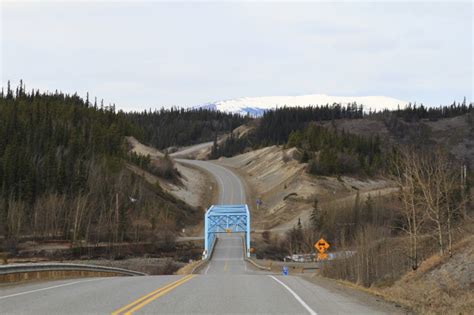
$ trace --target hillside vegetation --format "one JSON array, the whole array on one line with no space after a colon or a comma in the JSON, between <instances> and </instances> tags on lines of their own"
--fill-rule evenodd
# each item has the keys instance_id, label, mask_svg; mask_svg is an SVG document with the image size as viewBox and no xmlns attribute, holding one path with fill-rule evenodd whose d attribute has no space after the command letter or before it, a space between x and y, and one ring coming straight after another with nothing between
<instances>
[{"instance_id":1,"label":"hillside vegetation","mask_svg":"<svg viewBox=\"0 0 474 315\"><path fill-rule=\"evenodd\" d=\"M127 241L146 241L190 223L195 224L200 216L198 210L166 193L157 185L151 185L128 170L125 165L129 161L145 167L151 167L147 159L129 154L125 136L142 135L142 130L122 112L116 112L113 106L98 106L75 95L68 95L58 92L52 93L26 92L21 85L14 91L9 88L0 97L0 232L4 249L14 253L18 242L25 239L39 240L50 239L70 241L74 245L84 242L89 243L107 242L112 243ZM161 169L152 169L159 173ZM164 172L165 177L171 175Z\"/></svg>"},{"instance_id":2,"label":"hillside vegetation","mask_svg":"<svg viewBox=\"0 0 474 315\"><path fill-rule=\"evenodd\" d=\"M174 146L185 146L215 140L219 134L228 132L248 121L249 119L236 114L228 114L210 110L202 109L177 109L173 108L159 110L129 113L125 115L130 121L141 127L141 134L139 138L149 145L161 150Z\"/></svg>"},{"instance_id":3,"label":"hillside vegetation","mask_svg":"<svg viewBox=\"0 0 474 315\"><path fill-rule=\"evenodd\" d=\"M376 290L388 299L404 304L423 314L470 314L474 308L474 237L471 235L455 244L453 250L452 257L436 254L423 261L418 270L408 272L392 286Z\"/></svg>"},{"instance_id":4,"label":"hillside vegetation","mask_svg":"<svg viewBox=\"0 0 474 315\"><path fill-rule=\"evenodd\" d=\"M430 147L436 144L444 145L447 150L461 160L465 160L470 164L474 157L474 108L472 103L468 105L464 102L436 108L427 108L423 106L410 105L406 108L393 111L374 112L364 113L362 106L353 105L345 107L335 104L331 106L294 108L280 108L267 111L261 119L257 119L254 127L243 136L236 131L231 134L221 143L215 143L209 158L228 157L271 145L284 145L298 148L300 153L299 160L303 163L308 163L307 172L316 175L360 175L371 176L384 173L388 170L386 161L390 159L394 149L400 144Z\"/></svg>"},{"instance_id":5,"label":"hillside vegetation","mask_svg":"<svg viewBox=\"0 0 474 315\"><path fill-rule=\"evenodd\" d=\"M243 137L237 133L214 148L213 153L227 153L218 162L234 168L245 177L252 193L251 201L258 199L264 202L252 207L257 232L262 234L254 240L257 258L280 260L289 255L314 253L314 243L322 237L331 244L330 252L332 259L323 262L321 272L324 276L354 283L423 313L445 314L450 312L468 314L472 306L472 242L474 206L473 174L474 158L474 113L472 105L458 104L429 110L423 107L413 107L394 112L372 113L356 118L309 120L293 124L296 130L284 129L285 119L274 125L262 118L253 129ZM283 138L267 137L268 142L261 142L256 137L260 130L271 126ZM244 154L231 153L234 143ZM269 142L281 145L265 147ZM287 113L302 109L285 109Z\"/></svg>"}]
</instances>

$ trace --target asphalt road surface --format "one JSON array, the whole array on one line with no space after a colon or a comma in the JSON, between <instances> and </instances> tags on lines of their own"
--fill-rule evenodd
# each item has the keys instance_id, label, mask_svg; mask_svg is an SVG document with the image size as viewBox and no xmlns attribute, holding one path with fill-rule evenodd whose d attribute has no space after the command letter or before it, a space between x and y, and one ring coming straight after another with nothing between
<instances>
[{"instance_id":1,"label":"asphalt road surface","mask_svg":"<svg viewBox=\"0 0 474 315\"><path fill-rule=\"evenodd\" d=\"M206 170L215 177L218 184L219 190L219 197L218 204L242 204L246 203L246 195L244 187L241 180L235 173L228 169L222 166L212 162L196 160L189 160L177 159L176 161L183 163L187 163L201 168Z\"/></svg>"},{"instance_id":2,"label":"asphalt road surface","mask_svg":"<svg viewBox=\"0 0 474 315\"><path fill-rule=\"evenodd\" d=\"M243 245L241 235L223 235L218 239L212 258L199 275L126 277L79 279L59 281L34 282L17 285L0 286L0 314L184 314L373 314L396 313L397 309L383 303L371 302L314 284L296 276L284 276L257 271L243 259ZM192 161L191 163L206 169L217 178L220 189L220 202L225 203L242 203L245 199L245 192L239 178L229 170L209 162Z\"/></svg>"},{"instance_id":3,"label":"asphalt road surface","mask_svg":"<svg viewBox=\"0 0 474 315\"><path fill-rule=\"evenodd\" d=\"M201 144L185 147L171 154L172 157L177 158L184 157L198 153L201 151L208 149L212 147L214 142L212 140L211 142L201 143Z\"/></svg>"}]
</instances>

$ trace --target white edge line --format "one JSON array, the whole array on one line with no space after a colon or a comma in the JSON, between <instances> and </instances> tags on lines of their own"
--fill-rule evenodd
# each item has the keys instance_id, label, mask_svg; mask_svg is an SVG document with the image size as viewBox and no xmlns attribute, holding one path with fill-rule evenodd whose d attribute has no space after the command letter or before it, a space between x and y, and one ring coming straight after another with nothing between
<instances>
[{"instance_id":1,"label":"white edge line","mask_svg":"<svg viewBox=\"0 0 474 315\"><path fill-rule=\"evenodd\" d=\"M211 264L211 262L209 262L207 268L205 269L205 273L203 274L207 275L208 272Z\"/></svg>"},{"instance_id":2,"label":"white edge line","mask_svg":"<svg viewBox=\"0 0 474 315\"><path fill-rule=\"evenodd\" d=\"M245 254L243 253L242 257L242 261L244 265L244 269L246 273L248 271L247 268L247 264L245 258ZM244 242L243 237L240 237L241 242L242 244L242 248L246 249L245 248L245 246Z\"/></svg>"},{"instance_id":3,"label":"white edge line","mask_svg":"<svg viewBox=\"0 0 474 315\"><path fill-rule=\"evenodd\" d=\"M53 286L48 287L34 290L22 292L4 296L0 296L0 300L12 297L28 294L36 292L48 290L61 287L67 286L80 283L88 282L93 281L102 280L104 279L92 279L90 280L77 281L75 282L67 283L59 285Z\"/></svg>"},{"instance_id":4,"label":"white edge line","mask_svg":"<svg viewBox=\"0 0 474 315\"><path fill-rule=\"evenodd\" d=\"M312 315L317 315L317 313L313 310L304 302L302 298L297 295L293 290L284 283L275 277L271 275L268 276L272 278L288 290L303 307Z\"/></svg>"},{"instance_id":5,"label":"white edge line","mask_svg":"<svg viewBox=\"0 0 474 315\"><path fill-rule=\"evenodd\" d=\"M244 192L243 184L242 183L240 179L232 170L228 169L228 168L216 163L211 163L214 165L222 169L227 173L231 175L231 177L234 177L239 185L240 191L240 195L239 193L241 203L245 203L243 196Z\"/></svg>"}]
</instances>

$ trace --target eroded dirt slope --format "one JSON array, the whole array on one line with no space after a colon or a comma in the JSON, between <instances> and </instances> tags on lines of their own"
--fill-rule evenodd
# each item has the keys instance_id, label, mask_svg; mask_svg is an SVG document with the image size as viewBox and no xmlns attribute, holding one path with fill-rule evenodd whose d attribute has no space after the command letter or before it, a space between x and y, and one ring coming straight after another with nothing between
<instances>
[{"instance_id":1,"label":"eroded dirt slope","mask_svg":"<svg viewBox=\"0 0 474 315\"><path fill-rule=\"evenodd\" d=\"M163 179L134 165L130 164L127 165L128 168L144 178L150 183L154 184L158 182L161 187L167 192L182 200L191 206L207 208L212 201L213 196L209 192L209 187L215 185L214 180L211 176L202 170L187 164L175 163L175 166L181 175L180 179L180 183ZM142 144L132 137L127 138L132 151L144 155L149 154L152 160L163 157L162 153L156 149Z\"/></svg>"},{"instance_id":2,"label":"eroded dirt slope","mask_svg":"<svg viewBox=\"0 0 474 315\"><path fill-rule=\"evenodd\" d=\"M294 226L300 217L303 222L309 221L313 200L317 197L322 207L334 203L349 202L353 203L358 191L362 199L369 194L382 194L391 193L393 189L388 181L380 179L369 179L363 180L344 176L339 178L331 177L316 177L305 173L305 166L293 158L295 149L286 149L276 146L271 146L229 158L221 158L218 162L233 169L244 178L247 184L248 201L253 211L253 218L256 229L269 229L282 232ZM264 202L257 208L256 199L260 199Z\"/></svg>"}]
</instances>

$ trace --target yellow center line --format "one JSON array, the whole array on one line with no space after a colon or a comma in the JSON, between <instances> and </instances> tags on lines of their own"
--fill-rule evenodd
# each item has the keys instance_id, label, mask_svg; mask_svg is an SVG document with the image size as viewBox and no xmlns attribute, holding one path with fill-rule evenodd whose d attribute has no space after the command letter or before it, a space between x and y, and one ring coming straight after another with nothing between
<instances>
[{"instance_id":1,"label":"yellow center line","mask_svg":"<svg viewBox=\"0 0 474 315\"><path fill-rule=\"evenodd\" d=\"M125 306L111 313L113 315L117 315L127 310L129 311L125 314L130 314L134 311L140 309L138 308L134 309L137 305L141 305L140 308L146 304L147 304L156 298L164 294L165 293L170 291L176 287L186 282L196 275L188 275L153 291Z\"/></svg>"},{"instance_id":2,"label":"yellow center line","mask_svg":"<svg viewBox=\"0 0 474 315\"><path fill-rule=\"evenodd\" d=\"M191 276L163 290L147 299L134 307L125 313L125 315L130 315L134 312L140 309L144 306L161 296L171 291L177 287L192 279L195 275L191 275Z\"/></svg>"}]
</instances>

